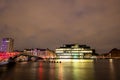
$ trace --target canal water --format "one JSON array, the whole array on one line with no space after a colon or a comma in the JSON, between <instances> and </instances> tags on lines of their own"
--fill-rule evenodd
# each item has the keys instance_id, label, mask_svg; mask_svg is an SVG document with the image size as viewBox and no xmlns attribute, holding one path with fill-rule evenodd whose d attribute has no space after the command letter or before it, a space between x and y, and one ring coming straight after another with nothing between
<instances>
[{"instance_id":1,"label":"canal water","mask_svg":"<svg viewBox=\"0 0 120 80\"><path fill-rule=\"evenodd\" d=\"M116 60L102 59L103 60L87 61L75 61L77 62L71 61L64 61L64 60L60 63L61 62L56 63L48 62L44 62L40 61L36 62L21 62L17 63L14 65L8 65L0 66L0 80L120 80L120 60Z\"/></svg>"}]
</instances>

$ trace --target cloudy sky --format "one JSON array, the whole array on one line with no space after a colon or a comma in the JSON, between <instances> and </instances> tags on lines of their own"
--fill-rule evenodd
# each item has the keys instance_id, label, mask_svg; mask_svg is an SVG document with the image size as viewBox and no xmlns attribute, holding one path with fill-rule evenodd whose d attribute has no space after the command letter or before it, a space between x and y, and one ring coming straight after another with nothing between
<instances>
[{"instance_id":1,"label":"cloudy sky","mask_svg":"<svg viewBox=\"0 0 120 80\"><path fill-rule=\"evenodd\" d=\"M99 53L104 53L108 52L113 48L120 48L120 0L0 0L0 40L5 37L11 37L15 39L15 49L19 49L21 50L25 48L47 48L54 49L62 45L62 44L73 43L85 44L90 46L95 49Z\"/></svg>"}]
</instances>

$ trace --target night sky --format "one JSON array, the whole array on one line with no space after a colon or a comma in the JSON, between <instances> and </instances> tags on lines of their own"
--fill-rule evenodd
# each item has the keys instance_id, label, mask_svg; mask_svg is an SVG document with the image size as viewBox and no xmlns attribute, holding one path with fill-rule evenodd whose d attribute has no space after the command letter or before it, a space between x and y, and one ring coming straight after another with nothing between
<instances>
[{"instance_id":1,"label":"night sky","mask_svg":"<svg viewBox=\"0 0 120 80\"><path fill-rule=\"evenodd\" d=\"M91 46L94 50L95 48L98 53L104 53L108 52L113 48L120 48L120 0L0 0L0 40L5 37L11 37L15 39L15 49L23 50L25 48L45 48L54 49L59 47L63 44L75 43L84 44Z\"/></svg>"}]
</instances>

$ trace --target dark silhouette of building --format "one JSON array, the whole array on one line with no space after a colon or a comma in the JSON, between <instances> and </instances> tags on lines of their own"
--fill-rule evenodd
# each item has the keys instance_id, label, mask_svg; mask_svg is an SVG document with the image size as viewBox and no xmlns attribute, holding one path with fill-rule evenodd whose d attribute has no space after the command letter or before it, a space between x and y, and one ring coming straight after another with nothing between
<instances>
[{"instance_id":1,"label":"dark silhouette of building","mask_svg":"<svg viewBox=\"0 0 120 80\"><path fill-rule=\"evenodd\" d=\"M107 53L101 55L105 58L120 58L120 49L114 48L112 50Z\"/></svg>"},{"instance_id":2,"label":"dark silhouette of building","mask_svg":"<svg viewBox=\"0 0 120 80\"><path fill-rule=\"evenodd\" d=\"M120 57L120 49L115 48L113 49L109 52L109 53L111 57L117 57L115 58Z\"/></svg>"}]
</instances>

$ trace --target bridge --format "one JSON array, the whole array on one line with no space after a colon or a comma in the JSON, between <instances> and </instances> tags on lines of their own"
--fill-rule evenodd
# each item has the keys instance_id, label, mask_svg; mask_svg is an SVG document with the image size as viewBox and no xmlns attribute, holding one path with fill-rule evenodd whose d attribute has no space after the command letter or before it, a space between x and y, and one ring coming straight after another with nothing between
<instances>
[{"instance_id":1,"label":"bridge","mask_svg":"<svg viewBox=\"0 0 120 80\"><path fill-rule=\"evenodd\" d=\"M45 59L39 56L27 54L21 53L22 54L15 55L15 56L10 59L12 59L16 61L35 61Z\"/></svg>"},{"instance_id":2,"label":"bridge","mask_svg":"<svg viewBox=\"0 0 120 80\"><path fill-rule=\"evenodd\" d=\"M36 61L44 58L41 57L36 55L34 55L26 54L18 52L1 52L0 55L0 63L3 62L10 62L23 61Z\"/></svg>"}]
</instances>

